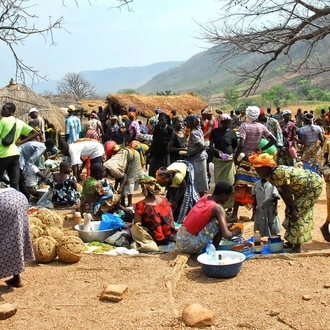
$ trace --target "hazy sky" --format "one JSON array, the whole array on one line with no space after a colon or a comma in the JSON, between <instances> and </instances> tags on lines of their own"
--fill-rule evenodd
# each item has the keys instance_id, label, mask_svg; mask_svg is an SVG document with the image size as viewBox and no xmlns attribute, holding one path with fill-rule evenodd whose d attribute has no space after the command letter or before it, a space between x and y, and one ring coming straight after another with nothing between
<instances>
[{"instance_id":1,"label":"hazy sky","mask_svg":"<svg viewBox=\"0 0 330 330\"><path fill-rule=\"evenodd\" d=\"M214 0L135 0L131 5L132 11L128 11L125 7L120 10L111 7L119 4L113 0L89 0L78 0L80 7L76 6L74 0L64 0L66 7L62 5L62 0L31 0L31 4L38 3L28 11L39 16L36 25L46 23L50 16L54 19L64 15L65 29L54 31L54 38L56 46L50 45L50 40L45 40L39 36L34 36L26 40L24 45L16 47L18 55L28 64L39 70L50 79L61 79L66 72L77 72L85 70L100 70L124 66L142 66L164 61L179 61L186 60L195 54L211 46L198 39L201 30L195 21L202 23L215 17L220 4ZM14 60L5 44L0 42L0 87L4 87L15 74Z\"/></svg>"}]
</instances>

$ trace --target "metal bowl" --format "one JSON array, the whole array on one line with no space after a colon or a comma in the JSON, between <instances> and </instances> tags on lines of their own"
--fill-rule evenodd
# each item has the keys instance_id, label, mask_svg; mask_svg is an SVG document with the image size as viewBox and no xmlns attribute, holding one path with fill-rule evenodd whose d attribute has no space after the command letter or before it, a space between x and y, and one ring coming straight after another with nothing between
<instances>
[{"instance_id":1,"label":"metal bowl","mask_svg":"<svg viewBox=\"0 0 330 330\"><path fill-rule=\"evenodd\" d=\"M216 264L216 261L210 263L209 256L205 253L199 255L197 259L199 263L201 263L202 268L206 275L210 277L217 278L229 278L234 277L241 271L243 261L246 259L245 255L241 253L233 251L216 251L216 256L218 261L219 255L220 255L224 258L228 257L233 258L239 258L240 262L224 265Z\"/></svg>"},{"instance_id":2,"label":"metal bowl","mask_svg":"<svg viewBox=\"0 0 330 330\"><path fill-rule=\"evenodd\" d=\"M217 248L215 249L220 250L231 250L232 248L235 244L236 243L230 240L221 240Z\"/></svg>"},{"instance_id":3,"label":"metal bowl","mask_svg":"<svg viewBox=\"0 0 330 330\"><path fill-rule=\"evenodd\" d=\"M248 255L253 254L253 247L251 243L239 243L241 244L237 244L232 247L231 250L234 251L244 254L246 256L250 256Z\"/></svg>"},{"instance_id":4,"label":"metal bowl","mask_svg":"<svg viewBox=\"0 0 330 330\"><path fill-rule=\"evenodd\" d=\"M79 224L74 227L78 232L79 236L82 240L84 242L98 241L102 243L110 236L114 234L117 231L112 229L104 230L99 230L100 225L101 221L92 221L91 223L92 231L84 231L83 229L83 225Z\"/></svg>"}]
</instances>

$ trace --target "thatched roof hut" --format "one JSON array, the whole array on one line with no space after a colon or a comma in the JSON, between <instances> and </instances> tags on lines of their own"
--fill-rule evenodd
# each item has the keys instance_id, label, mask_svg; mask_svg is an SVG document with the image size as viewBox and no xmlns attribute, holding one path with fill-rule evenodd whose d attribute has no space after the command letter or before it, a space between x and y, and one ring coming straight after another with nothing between
<instances>
[{"instance_id":1,"label":"thatched roof hut","mask_svg":"<svg viewBox=\"0 0 330 330\"><path fill-rule=\"evenodd\" d=\"M208 106L208 105L193 93L185 93L185 94L165 96L149 96L134 94L109 94L105 101L93 100L82 100L78 101L89 111L96 110L99 105L106 106L105 110L109 111L110 106L113 113L118 113L120 107L125 106L128 110L128 107L132 106L136 107L139 114L144 117L150 117L154 116L154 109L158 107L164 112L168 113L173 109L177 110L178 115L186 116L188 111L191 110L196 114L200 114L201 110Z\"/></svg>"},{"instance_id":2,"label":"thatched roof hut","mask_svg":"<svg viewBox=\"0 0 330 330\"><path fill-rule=\"evenodd\" d=\"M77 109L83 108L82 107L78 102L78 98L73 94L60 94L56 95L51 95L46 97L46 98L49 102L57 107L62 108L66 108L70 105L74 105Z\"/></svg>"},{"instance_id":3,"label":"thatched roof hut","mask_svg":"<svg viewBox=\"0 0 330 330\"><path fill-rule=\"evenodd\" d=\"M28 113L31 108L37 108L40 116L44 118L56 132L64 132L64 125L66 114L59 108L53 105L47 100L34 92L29 88L20 84L16 84L12 79L8 86L0 89L0 104L1 106L8 102L12 102L16 105L16 109L15 116L23 121L28 122L30 118L28 117Z\"/></svg>"}]
</instances>

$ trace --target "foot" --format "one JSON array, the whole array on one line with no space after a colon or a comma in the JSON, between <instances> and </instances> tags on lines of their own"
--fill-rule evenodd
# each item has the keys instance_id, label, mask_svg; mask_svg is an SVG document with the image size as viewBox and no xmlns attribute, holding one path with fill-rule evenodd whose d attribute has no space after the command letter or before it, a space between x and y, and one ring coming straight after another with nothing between
<instances>
[{"instance_id":1,"label":"foot","mask_svg":"<svg viewBox=\"0 0 330 330\"><path fill-rule=\"evenodd\" d=\"M298 244L294 245L294 246L290 251L290 253L300 253L301 251L301 244Z\"/></svg>"},{"instance_id":2,"label":"foot","mask_svg":"<svg viewBox=\"0 0 330 330\"><path fill-rule=\"evenodd\" d=\"M10 279L5 281L5 282L8 286L15 287L22 287L23 285L21 280L20 275L15 275Z\"/></svg>"},{"instance_id":3,"label":"foot","mask_svg":"<svg viewBox=\"0 0 330 330\"><path fill-rule=\"evenodd\" d=\"M291 249L295 246L293 244L289 242L285 242L284 244L284 248L288 248Z\"/></svg>"},{"instance_id":4,"label":"foot","mask_svg":"<svg viewBox=\"0 0 330 330\"><path fill-rule=\"evenodd\" d=\"M322 234L325 241L330 242L329 224L330 223L327 223L323 224L320 228Z\"/></svg>"}]
</instances>

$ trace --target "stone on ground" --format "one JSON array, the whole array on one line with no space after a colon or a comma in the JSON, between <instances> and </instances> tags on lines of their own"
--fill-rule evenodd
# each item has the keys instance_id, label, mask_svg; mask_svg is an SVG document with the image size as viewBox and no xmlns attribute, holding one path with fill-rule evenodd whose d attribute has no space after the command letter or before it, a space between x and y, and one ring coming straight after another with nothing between
<instances>
[{"instance_id":1,"label":"stone on ground","mask_svg":"<svg viewBox=\"0 0 330 330\"><path fill-rule=\"evenodd\" d=\"M11 317L12 316L16 314L17 308L17 307L9 303L0 303L0 320L3 320Z\"/></svg>"},{"instance_id":2,"label":"stone on ground","mask_svg":"<svg viewBox=\"0 0 330 330\"><path fill-rule=\"evenodd\" d=\"M182 317L184 322L187 326L194 327L204 327L209 326L214 324L214 314L212 311L205 308L202 305L198 304L188 304L184 309L182 313Z\"/></svg>"},{"instance_id":3,"label":"stone on ground","mask_svg":"<svg viewBox=\"0 0 330 330\"><path fill-rule=\"evenodd\" d=\"M102 293L100 299L103 300L108 300L116 302L121 301L124 297L128 289L128 286L124 285L120 285L110 284L112 285L108 285Z\"/></svg>"}]
</instances>

